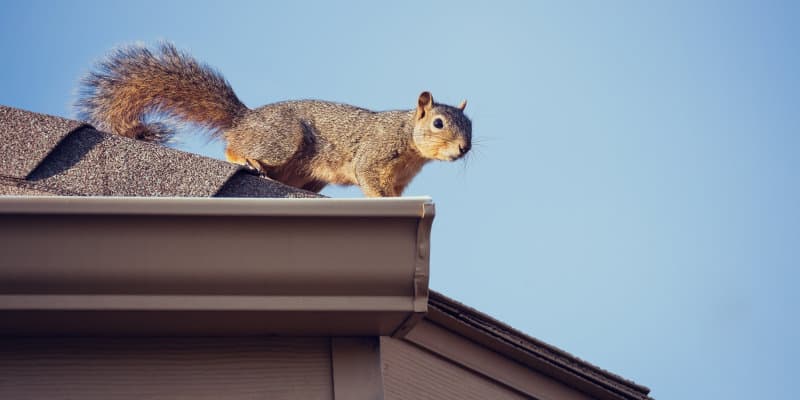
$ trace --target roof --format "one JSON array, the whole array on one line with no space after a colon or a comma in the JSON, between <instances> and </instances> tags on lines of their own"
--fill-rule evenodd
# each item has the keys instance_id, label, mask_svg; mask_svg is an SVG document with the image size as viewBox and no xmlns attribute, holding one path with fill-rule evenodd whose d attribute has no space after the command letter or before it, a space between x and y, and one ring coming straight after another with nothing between
<instances>
[{"instance_id":1,"label":"roof","mask_svg":"<svg viewBox=\"0 0 800 400\"><path fill-rule=\"evenodd\" d=\"M31 195L126 196L159 197L171 196L190 197L251 197L298 198L321 197L314 193L291 187L269 179L253 175L246 169L230 163L101 132L81 122L35 113L0 105L0 195Z\"/></svg>"},{"instance_id":2,"label":"roof","mask_svg":"<svg viewBox=\"0 0 800 400\"><path fill-rule=\"evenodd\" d=\"M279 218L328 218L332 223L367 219L377 223L390 221L394 218L416 218L414 209L430 199L370 199L346 201L327 199L325 205L313 203L319 195L253 175L245 169L229 163L100 132L81 122L0 106L0 195L184 197L266 197L287 199L265 203L247 203L248 199L232 199L203 204L212 199L83 199L87 202L57 198L53 200L0 196L0 206L11 219L43 213L50 216L91 215L121 218L116 223L136 223L125 217L142 220L145 215L156 218L197 217L210 218L248 216L272 221L259 227L270 226ZM392 333L414 339L414 331L408 332L422 318L421 313L427 310L425 319L528 367L602 398L617 399L648 399L649 389L593 365L557 348L527 335L489 316L428 289L427 251L432 205L426 216L422 210L416 223L398 229L414 238L413 252L419 257L405 274L409 299L399 300L396 289L390 289L382 310L368 302L375 300L376 292L351 292L367 302L360 305L344 300L339 311L359 312L402 310L404 321L393 319L390 325L378 326L366 321L355 333ZM44 296L50 303L30 303L22 298L5 298L0 304L7 314L19 306L42 310L52 307L70 310L103 305L125 309L148 306L125 297L108 298L86 297L57 298ZM245 262L192 282L199 286L187 291L195 295L211 289L232 276L246 279L228 282L228 293L245 294L253 287L252 271ZM259 308L236 301L222 305L196 300L177 296L166 307L212 311L236 311L237 307ZM186 294L188 286L174 280L176 271L151 272L149 284L173 294ZM71 284L39 281L39 294L79 294L87 287L74 279ZM391 288L392 273L370 274L356 268L347 276L365 288L376 282ZM286 296L271 305L263 302L261 312L281 312L280 307L321 307L298 292L294 304ZM31 270L0 268L0 285L12 285L1 291L6 294ZM230 321L232 329L276 329L257 323L246 312ZM92 271L105 277L96 288L107 291L120 282L119 277L100 269ZM284 333L310 328L302 324L292 326L290 321L281 328ZM298 277L289 274L272 276L289 284ZM135 328L141 315L134 312L126 314ZM37 276L27 275L28 283L49 278L47 274ZM174 319L161 318L162 326L176 328ZM192 325L201 334L206 327L196 319ZM17 232L6 231L6 240L19 239ZM235 228L236 238L248 239L249 235ZM325 292L328 282L322 279L317 288ZM108 314L99 314L94 322L103 323ZM362 241L382 236L373 234L360 236ZM296 255L305 258L310 252L300 250ZM361 260L372 267L377 262ZM206 271L216 271L212 262ZM5 257L0 263L9 263L10 257ZM35 329L37 321L28 320ZM62 326L80 326L72 322Z\"/></svg>"},{"instance_id":3,"label":"roof","mask_svg":"<svg viewBox=\"0 0 800 400\"><path fill-rule=\"evenodd\" d=\"M605 370L564 351L521 332L494 318L435 291L431 291L428 304L429 309L425 318L484 346L565 383L583 390L600 398L627 399L649 399L650 389Z\"/></svg>"}]
</instances>

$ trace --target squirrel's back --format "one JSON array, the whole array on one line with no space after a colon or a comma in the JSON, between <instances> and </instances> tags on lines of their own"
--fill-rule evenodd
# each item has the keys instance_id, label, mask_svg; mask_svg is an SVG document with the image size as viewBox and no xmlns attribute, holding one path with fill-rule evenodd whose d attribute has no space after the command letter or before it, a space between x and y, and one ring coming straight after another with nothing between
<instances>
[{"instance_id":1,"label":"squirrel's back","mask_svg":"<svg viewBox=\"0 0 800 400\"><path fill-rule=\"evenodd\" d=\"M76 104L79 116L99 129L128 137L152 141L164 141L168 136L168 131L158 124L149 124L143 119L150 113L164 114L195 123L218 132L231 127L248 109L239 99L222 75L188 55L179 51L171 43L163 43L153 52L141 45L136 45L119 48L101 63L81 81L80 96Z\"/></svg>"},{"instance_id":2,"label":"squirrel's back","mask_svg":"<svg viewBox=\"0 0 800 400\"><path fill-rule=\"evenodd\" d=\"M375 111L343 103L317 100L290 100L270 104L254 109L254 112L264 114L280 114L280 109L290 109L296 118L306 121L314 128L315 136L325 136L339 140L346 140L349 136L355 140L360 140L362 136L368 134L379 135L383 132L389 134L394 138L403 127L413 124L414 110L384 111Z\"/></svg>"}]
</instances>

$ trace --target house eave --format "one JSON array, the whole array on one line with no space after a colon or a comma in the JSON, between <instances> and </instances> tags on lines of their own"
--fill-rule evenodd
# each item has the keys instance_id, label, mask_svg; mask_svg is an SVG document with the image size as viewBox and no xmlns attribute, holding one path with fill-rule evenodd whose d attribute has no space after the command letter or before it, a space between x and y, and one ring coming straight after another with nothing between
<instances>
[{"instance_id":1,"label":"house eave","mask_svg":"<svg viewBox=\"0 0 800 400\"><path fill-rule=\"evenodd\" d=\"M0 335L112 334L117 335L403 335L427 310L429 266L428 248L434 209L430 198L376 199L263 199L67 197L0 197L0 241L5 247L0 262Z\"/></svg>"}]
</instances>

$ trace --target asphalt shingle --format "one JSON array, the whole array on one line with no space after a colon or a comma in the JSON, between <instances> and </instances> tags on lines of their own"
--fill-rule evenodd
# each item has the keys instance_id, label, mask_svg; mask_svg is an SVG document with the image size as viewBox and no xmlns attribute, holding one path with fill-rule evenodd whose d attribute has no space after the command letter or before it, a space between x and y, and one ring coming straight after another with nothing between
<instances>
[{"instance_id":1,"label":"asphalt shingle","mask_svg":"<svg viewBox=\"0 0 800 400\"><path fill-rule=\"evenodd\" d=\"M0 192L7 194L21 192L49 193L62 195L144 196L219 197L321 197L317 194L291 187L278 182L251 174L238 165L169 148L100 132L85 124L75 121L33 113L0 105L0 184L8 187Z\"/></svg>"},{"instance_id":2,"label":"asphalt shingle","mask_svg":"<svg viewBox=\"0 0 800 400\"><path fill-rule=\"evenodd\" d=\"M25 178L47 155L61 140L71 132L84 124L80 122L47 115L33 113L22 110L0 105L0 156L0 175L18 178Z\"/></svg>"}]
</instances>

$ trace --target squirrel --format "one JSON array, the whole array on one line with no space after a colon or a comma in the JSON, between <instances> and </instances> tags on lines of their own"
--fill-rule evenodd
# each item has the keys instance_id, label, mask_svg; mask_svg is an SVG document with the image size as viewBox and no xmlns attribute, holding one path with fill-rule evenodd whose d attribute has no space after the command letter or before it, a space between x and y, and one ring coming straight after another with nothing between
<instances>
[{"instance_id":1,"label":"squirrel","mask_svg":"<svg viewBox=\"0 0 800 400\"><path fill-rule=\"evenodd\" d=\"M149 114L165 115L200 125L226 140L225 156L228 161L246 166L273 179L298 188L318 192L328 184L358 185L367 197L399 196L422 167L430 160L456 161L471 149L471 121L464 113L466 99L457 107L435 103L430 91L421 92L414 109L378 112L340 103L312 100L282 101L250 110L240 101L230 85L220 73L169 43L161 43L154 53L141 44L119 48L82 79L76 106L79 117L99 129L123 136L158 143L168 141L171 131L165 124L145 121Z\"/></svg>"}]
</instances>

